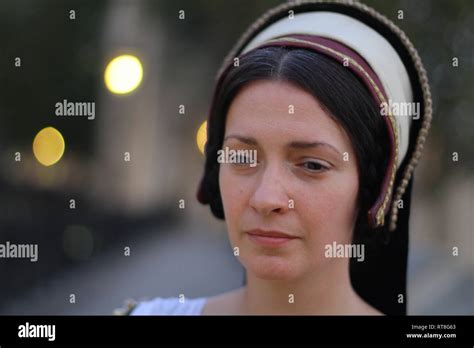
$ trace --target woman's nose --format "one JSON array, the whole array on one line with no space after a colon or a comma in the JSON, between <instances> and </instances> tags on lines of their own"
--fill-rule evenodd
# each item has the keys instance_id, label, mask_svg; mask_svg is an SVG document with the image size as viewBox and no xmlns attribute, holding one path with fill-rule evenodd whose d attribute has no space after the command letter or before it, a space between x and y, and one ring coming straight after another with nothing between
<instances>
[{"instance_id":1,"label":"woman's nose","mask_svg":"<svg viewBox=\"0 0 474 348\"><path fill-rule=\"evenodd\" d=\"M264 215L268 215L273 212L281 214L289 209L290 198L287 193L285 185L284 169L274 168L265 168L259 178L254 192L250 199L250 206L260 214Z\"/></svg>"}]
</instances>

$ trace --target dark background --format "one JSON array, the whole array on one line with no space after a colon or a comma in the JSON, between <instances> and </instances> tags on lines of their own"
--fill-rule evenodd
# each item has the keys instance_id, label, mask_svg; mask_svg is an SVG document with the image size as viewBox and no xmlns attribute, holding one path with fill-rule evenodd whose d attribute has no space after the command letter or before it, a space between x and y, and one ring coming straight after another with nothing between
<instances>
[{"instance_id":1,"label":"dark background","mask_svg":"<svg viewBox=\"0 0 474 348\"><path fill-rule=\"evenodd\" d=\"M200 206L195 199L195 192L202 170L203 158L196 144L196 130L205 121L215 76L223 58L246 28L266 10L283 1L219 0L178 1L97 0L2 0L0 13L0 243L38 243L40 259L35 263L19 259L0 259L0 314L108 314L127 297L177 296L183 292L187 297L206 296L240 286L243 272L227 242L225 225L213 219L207 207ZM474 2L466 1L422 1L365 1L405 30L418 50L428 72L434 100L434 120L426 150L416 177L412 207L408 302L409 314L474 314L473 196L473 94ZM143 64L144 78L138 89L126 96L117 96L106 90L103 71L111 58L124 53L135 54ZM32 143L37 131L51 125L63 134L67 151L58 163L50 167L43 167L32 154ZM55 104L64 100L96 103L96 119L55 116ZM125 151L131 151L132 161L126 164L122 158ZM184 104L187 112L183 116L177 111L180 104ZM76 209L69 209L69 199L76 199ZM185 20L178 19L178 10L185 10ZM187 202L184 210L177 205L180 198ZM14 161L16 151L22 154L22 162ZM124 256L124 247L131 247L131 256ZM21 57L21 67L15 67L15 57ZM459 247L459 257L452 254L453 246ZM70 294L76 295L76 303L70 304ZM459 66L453 67L453 57L458 57ZM453 152L458 153L459 161L453 161ZM70 19L70 10L75 10L75 19ZM404 19L398 19L400 9Z\"/></svg>"}]
</instances>

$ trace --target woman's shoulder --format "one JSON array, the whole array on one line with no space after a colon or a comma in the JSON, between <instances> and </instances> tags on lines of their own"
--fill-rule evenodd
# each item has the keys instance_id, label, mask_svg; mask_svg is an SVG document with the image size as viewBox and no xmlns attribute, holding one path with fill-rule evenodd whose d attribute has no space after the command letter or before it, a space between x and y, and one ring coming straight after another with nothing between
<instances>
[{"instance_id":1,"label":"woman's shoulder","mask_svg":"<svg viewBox=\"0 0 474 348\"><path fill-rule=\"evenodd\" d=\"M157 297L150 300L138 301L128 300L123 308L121 313L116 312L117 314L128 315L201 315L204 306L206 302L206 298L203 297L191 299L183 297L169 297L165 298L161 297Z\"/></svg>"}]
</instances>

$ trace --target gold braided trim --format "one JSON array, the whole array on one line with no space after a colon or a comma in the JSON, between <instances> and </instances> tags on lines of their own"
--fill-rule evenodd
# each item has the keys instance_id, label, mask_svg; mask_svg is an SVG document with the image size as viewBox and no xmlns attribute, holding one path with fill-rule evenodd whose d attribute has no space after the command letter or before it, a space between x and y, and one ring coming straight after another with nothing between
<instances>
[{"instance_id":1,"label":"gold braided trim","mask_svg":"<svg viewBox=\"0 0 474 348\"><path fill-rule=\"evenodd\" d=\"M398 207L397 203L404 194L414 170L420 159L432 121L432 101L430 89L426 71L416 49L403 31L389 19L368 6L358 3L353 3L352 6L361 9L387 26L397 35L409 52L417 72L422 91L422 95L424 103L423 121L417 136L415 147L407 164L403 171L400 183L396 190L392 204L389 227L391 231L395 230L398 217Z\"/></svg>"},{"instance_id":2,"label":"gold braided trim","mask_svg":"<svg viewBox=\"0 0 474 348\"><path fill-rule=\"evenodd\" d=\"M333 3L355 8L373 17L386 26L396 34L408 51L416 69L421 86L424 105L424 110L422 123L416 139L416 144L411 156L404 169L402 177L399 185L396 189L392 202L392 206L390 218L390 230L392 231L396 229L398 210L397 202L403 196L414 169L418 163L429 131L432 119L432 100L426 71L416 50L411 42L403 31L389 19L372 8L358 2L349 0L294 0L277 6L268 10L247 28L225 58L223 63L216 76L216 80L218 80L228 65L249 40L255 33L260 31L266 26L269 19L275 15L282 14L287 11L304 4Z\"/></svg>"}]
</instances>

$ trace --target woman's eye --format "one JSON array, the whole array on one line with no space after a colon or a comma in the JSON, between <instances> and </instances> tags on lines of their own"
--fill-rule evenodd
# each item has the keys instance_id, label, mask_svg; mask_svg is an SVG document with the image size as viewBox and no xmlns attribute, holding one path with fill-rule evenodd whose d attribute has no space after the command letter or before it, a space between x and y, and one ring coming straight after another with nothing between
<instances>
[{"instance_id":1,"label":"woman's eye","mask_svg":"<svg viewBox=\"0 0 474 348\"><path fill-rule=\"evenodd\" d=\"M320 172L328 169L327 167L323 165L318 162L310 161L308 161L303 163L303 166L310 171L315 172Z\"/></svg>"},{"instance_id":2,"label":"woman's eye","mask_svg":"<svg viewBox=\"0 0 474 348\"><path fill-rule=\"evenodd\" d=\"M236 159L236 164L240 164L242 165L249 164L250 162L249 158L245 156L237 156Z\"/></svg>"},{"instance_id":3,"label":"woman's eye","mask_svg":"<svg viewBox=\"0 0 474 348\"><path fill-rule=\"evenodd\" d=\"M234 165L241 166L246 166L255 167L257 163L255 159L252 159L247 156L237 156L233 162Z\"/></svg>"}]
</instances>

